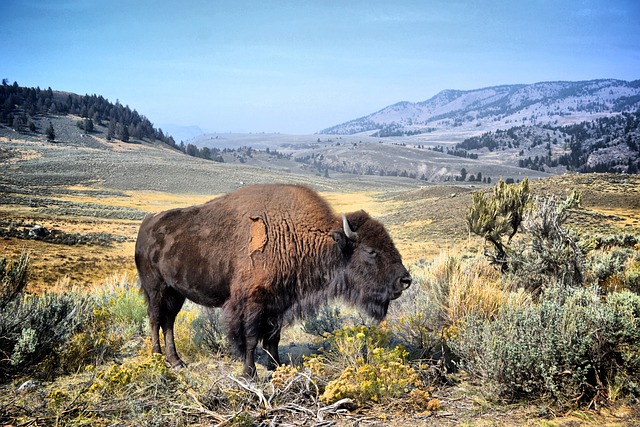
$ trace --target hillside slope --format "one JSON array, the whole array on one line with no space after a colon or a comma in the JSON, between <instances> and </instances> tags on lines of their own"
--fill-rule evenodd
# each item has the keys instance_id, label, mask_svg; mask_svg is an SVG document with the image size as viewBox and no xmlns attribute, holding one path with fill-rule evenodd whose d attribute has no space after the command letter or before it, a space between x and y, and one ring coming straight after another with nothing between
<instances>
[{"instance_id":1,"label":"hillside slope","mask_svg":"<svg viewBox=\"0 0 640 427\"><path fill-rule=\"evenodd\" d=\"M412 188L419 186L420 182L413 179L381 176L366 177L348 174L340 175L339 179L325 178L295 162L252 164L251 157L243 163L220 163L186 155L166 144L143 140L120 141L115 139L108 142L105 138L105 127L99 126L90 135L76 126L78 117L70 115L32 118L39 129L51 122L57 135L55 141L48 141L45 135L33 132L19 132L0 125L0 162L3 172L0 176L0 196L5 197L10 193L28 195L31 188L46 186L62 187L91 185L126 191L145 191L149 190L176 193L219 194L231 191L246 184L268 182L282 182L308 184L320 190L361 190L387 188L391 189Z\"/></svg>"},{"instance_id":2,"label":"hillside slope","mask_svg":"<svg viewBox=\"0 0 640 427\"><path fill-rule=\"evenodd\" d=\"M492 132L488 132L476 137L469 138L455 146L466 154L475 154L480 160L494 162L499 158L505 163L542 171L552 171L558 174L567 170L582 172L603 172L636 173L640 170L640 111L632 113L624 113L587 122L564 126L523 126Z\"/></svg>"},{"instance_id":3,"label":"hillside slope","mask_svg":"<svg viewBox=\"0 0 640 427\"><path fill-rule=\"evenodd\" d=\"M395 136L425 133L446 129L488 131L522 125L546 124L565 125L627 111L634 111L640 108L640 80L630 82L610 79L575 82L544 82L527 85L505 85L466 91L446 90L423 102L400 102L369 115L322 130L320 133L345 135L365 132L377 136Z\"/></svg>"}]
</instances>

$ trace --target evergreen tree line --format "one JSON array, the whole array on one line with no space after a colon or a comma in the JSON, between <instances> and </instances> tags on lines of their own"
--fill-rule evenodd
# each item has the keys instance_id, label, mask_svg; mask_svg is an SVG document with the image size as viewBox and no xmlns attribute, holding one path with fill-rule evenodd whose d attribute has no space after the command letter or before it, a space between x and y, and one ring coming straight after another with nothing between
<instances>
[{"instance_id":1,"label":"evergreen tree line","mask_svg":"<svg viewBox=\"0 0 640 427\"><path fill-rule=\"evenodd\" d=\"M231 162L232 164L234 162L233 157L240 163L245 163L256 154L261 154L263 153L270 157L280 159L286 159L291 160L291 154L285 154L273 149L266 148L265 151L258 150L248 146L243 146L235 149L231 148L224 148L224 149L204 147L200 148L193 144L181 142L176 148L185 154L191 156L214 161L221 163L225 162L224 156L232 157Z\"/></svg>"},{"instance_id":2,"label":"evergreen tree line","mask_svg":"<svg viewBox=\"0 0 640 427\"><path fill-rule=\"evenodd\" d=\"M560 156L557 162L571 170L585 173L594 172L612 172L637 173L640 168L640 110L633 113L623 113L619 115L601 118L593 122L584 122L559 128L571 138L568 143L569 153ZM629 157L622 159L614 159L591 165L587 163L590 153L603 148L621 143L626 145L631 153Z\"/></svg>"},{"instance_id":3,"label":"evergreen tree line","mask_svg":"<svg viewBox=\"0 0 640 427\"><path fill-rule=\"evenodd\" d=\"M190 143L186 144L182 141L177 148L185 154L194 157L215 161L220 163L224 163L224 159L221 152L218 148L214 148L204 147L200 148L195 145Z\"/></svg>"},{"instance_id":4,"label":"evergreen tree line","mask_svg":"<svg viewBox=\"0 0 640 427\"><path fill-rule=\"evenodd\" d=\"M456 145L453 153L448 150L447 153L456 155L456 150L463 156L466 150L487 149L491 151L509 148L520 148L524 141L529 141L528 147L532 148L544 144L547 150L546 154L519 160L519 167L542 171L549 167L564 166L568 169L580 172L616 172L637 173L640 168L640 110L601 118L594 121L587 121L572 125L560 126L544 125L539 128L545 130L546 136L530 126L521 126L493 132L488 132L476 137L469 138ZM594 151L619 144L626 144L632 154L627 158L601 162L594 165L587 164L588 157ZM554 158L551 151L551 146L563 143L569 152ZM524 156L524 150L520 150L520 156Z\"/></svg>"},{"instance_id":5,"label":"evergreen tree line","mask_svg":"<svg viewBox=\"0 0 640 427\"><path fill-rule=\"evenodd\" d=\"M0 124L12 127L19 132L27 129L32 132L36 131L33 119L38 116L74 114L83 118L81 127L87 132L91 132L95 126L107 126L107 139L117 138L127 142L131 137L140 140L144 139L161 141L176 148L175 140L170 136L163 133L161 129L155 129L150 121L144 116L117 101L113 104L103 97L96 95L87 95L83 96L53 91L50 87L46 89L22 87L15 82L10 86L5 78L0 86Z\"/></svg>"},{"instance_id":6,"label":"evergreen tree line","mask_svg":"<svg viewBox=\"0 0 640 427\"><path fill-rule=\"evenodd\" d=\"M409 130L404 129L404 125L394 122L392 124L386 125L376 132L371 135L373 137L393 137L410 136L419 135L425 133L429 133L435 131L435 128L428 128Z\"/></svg>"}]
</instances>

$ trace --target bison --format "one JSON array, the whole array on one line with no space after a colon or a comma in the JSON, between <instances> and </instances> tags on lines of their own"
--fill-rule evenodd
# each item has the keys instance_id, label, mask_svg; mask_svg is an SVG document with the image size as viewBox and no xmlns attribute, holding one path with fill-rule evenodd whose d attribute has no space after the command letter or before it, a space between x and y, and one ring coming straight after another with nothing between
<instances>
[{"instance_id":1,"label":"bison","mask_svg":"<svg viewBox=\"0 0 640 427\"><path fill-rule=\"evenodd\" d=\"M170 210L147 216L141 224L135 247L135 260L147 305L152 338L152 351L160 354L159 329L163 329L167 363L176 367L183 366L174 344L174 321L186 298L206 307L222 307L229 339L244 359L243 374L249 378L255 374L254 350L260 341L271 357L270 369L279 364L278 347L282 326L316 309L330 299L341 298L379 321L385 317L390 301L398 298L411 283L411 278L392 240L382 224L361 211L339 216L334 213L326 201L310 188L298 185L265 184L248 186L200 205Z\"/></svg>"}]
</instances>

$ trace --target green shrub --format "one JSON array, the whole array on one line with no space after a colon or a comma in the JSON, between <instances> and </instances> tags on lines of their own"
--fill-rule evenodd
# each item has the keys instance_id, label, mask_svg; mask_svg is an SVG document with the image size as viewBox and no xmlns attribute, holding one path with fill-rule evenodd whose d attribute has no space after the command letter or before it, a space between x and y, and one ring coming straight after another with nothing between
<instances>
[{"instance_id":1,"label":"green shrub","mask_svg":"<svg viewBox=\"0 0 640 427\"><path fill-rule=\"evenodd\" d=\"M323 305L315 316L308 317L305 320L302 327L306 333L320 337L339 329L346 325L346 320L339 307L330 305Z\"/></svg>"},{"instance_id":2,"label":"green shrub","mask_svg":"<svg viewBox=\"0 0 640 427\"><path fill-rule=\"evenodd\" d=\"M29 257L25 254L7 271L5 261L0 262L0 274L3 286L0 298L4 305L0 311L0 383L18 375L36 375L42 377L52 377L62 373L75 371L87 364L99 363L107 356L116 352L129 339L140 331L146 315L143 299L138 290L128 285L108 286L103 292L92 294L82 291L71 291L38 295L22 294L28 277Z\"/></svg>"},{"instance_id":3,"label":"green shrub","mask_svg":"<svg viewBox=\"0 0 640 427\"><path fill-rule=\"evenodd\" d=\"M16 374L26 374L38 372L42 375L54 375L59 368L63 368L60 357L71 338L91 323L93 307L89 298L72 292L57 294L47 294L40 296L27 295L16 298L0 312L0 347L3 354L0 363L0 382Z\"/></svg>"},{"instance_id":4,"label":"green shrub","mask_svg":"<svg viewBox=\"0 0 640 427\"><path fill-rule=\"evenodd\" d=\"M640 252L627 248L615 247L607 250L596 250L591 253L587 260L587 264L588 272L591 278L607 291L613 291L625 289L631 290L637 293L640 292Z\"/></svg>"},{"instance_id":5,"label":"green shrub","mask_svg":"<svg viewBox=\"0 0 640 427\"><path fill-rule=\"evenodd\" d=\"M228 349L228 344L226 336L224 324L222 318L221 310L213 308L202 308L198 317L193 320L192 325L194 332L194 343L200 348L208 352L218 353Z\"/></svg>"},{"instance_id":6,"label":"green shrub","mask_svg":"<svg viewBox=\"0 0 640 427\"><path fill-rule=\"evenodd\" d=\"M6 306L23 292L28 282L30 259L28 252L21 253L21 257L16 261L7 269L7 262L6 258L0 258L0 310L4 310Z\"/></svg>"},{"instance_id":7,"label":"green shrub","mask_svg":"<svg viewBox=\"0 0 640 427\"><path fill-rule=\"evenodd\" d=\"M592 238L595 240L596 248L601 249L606 249L615 247L628 248L632 248L640 243L640 239L638 236L627 233L623 234L619 232L618 234L604 235L593 236Z\"/></svg>"},{"instance_id":8,"label":"green shrub","mask_svg":"<svg viewBox=\"0 0 640 427\"><path fill-rule=\"evenodd\" d=\"M609 287L612 283L610 282L617 282L617 276L624 270L624 266L629 255L629 250L624 250L614 249L616 250L604 251L596 251L589 257L588 267L591 274L600 286Z\"/></svg>"},{"instance_id":9,"label":"green shrub","mask_svg":"<svg viewBox=\"0 0 640 427\"><path fill-rule=\"evenodd\" d=\"M498 266L503 273L509 270L509 245L512 239L517 232L523 220L525 213L529 208L531 200L531 195L528 181L526 177L519 185L507 184L501 179L493 188L493 195L489 198L485 192L473 192L473 204L469 208L466 215L467 227L470 233L475 233L493 246L485 248L485 253L494 265Z\"/></svg>"},{"instance_id":10,"label":"green shrub","mask_svg":"<svg viewBox=\"0 0 640 427\"><path fill-rule=\"evenodd\" d=\"M526 289L536 295L550 282L554 282L568 286L581 286L584 282L584 254L578 243L579 237L574 231L567 229L564 225L568 218L570 210L580 204L580 195L574 192L566 200L562 201L552 198L535 198L532 208L526 213L522 226L525 236L515 241L509 249L511 264L510 271L511 275L510 279L514 287Z\"/></svg>"},{"instance_id":11,"label":"green shrub","mask_svg":"<svg viewBox=\"0 0 640 427\"><path fill-rule=\"evenodd\" d=\"M522 306L505 305L494 321L477 316L468 316L453 347L462 360L461 365L472 374L489 381L502 396L513 398L549 398L562 405L588 403L610 397L607 392L613 384L632 390L639 379L638 360L640 353L640 296L629 292L615 293L602 300L596 288L571 291L562 285L548 286L541 294L539 303Z\"/></svg>"}]
</instances>

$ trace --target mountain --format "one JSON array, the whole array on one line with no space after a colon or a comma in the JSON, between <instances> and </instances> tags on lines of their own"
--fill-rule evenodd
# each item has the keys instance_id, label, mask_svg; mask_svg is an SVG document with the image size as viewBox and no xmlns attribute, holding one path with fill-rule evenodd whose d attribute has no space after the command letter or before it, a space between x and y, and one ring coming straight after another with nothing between
<instances>
[{"instance_id":1,"label":"mountain","mask_svg":"<svg viewBox=\"0 0 640 427\"><path fill-rule=\"evenodd\" d=\"M466 91L454 90L444 90L428 100L421 102L399 102L367 116L322 130L321 134L349 135L363 133L376 137L407 136L446 130L485 132L525 125L568 125L624 112L631 112L640 109L640 80L628 81L608 79L574 82L544 82L527 85L505 85Z\"/></svg>"}]
</instances>

